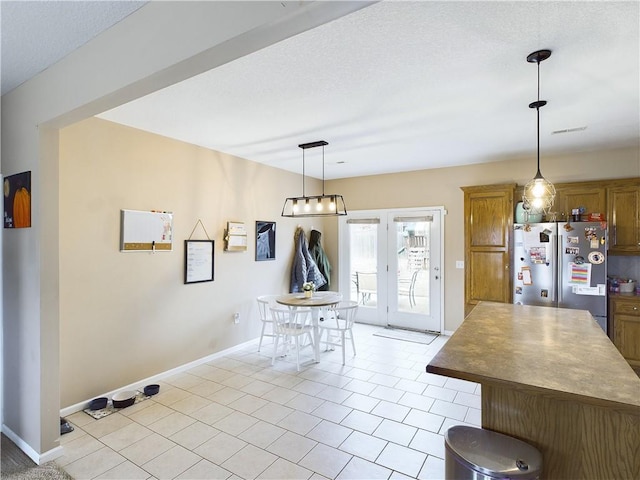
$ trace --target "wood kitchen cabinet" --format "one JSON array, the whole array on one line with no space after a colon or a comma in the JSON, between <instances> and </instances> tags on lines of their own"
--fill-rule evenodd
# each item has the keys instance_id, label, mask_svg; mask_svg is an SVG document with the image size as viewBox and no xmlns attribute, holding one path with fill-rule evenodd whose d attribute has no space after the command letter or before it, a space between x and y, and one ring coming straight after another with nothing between
<instances>
[{"instance_id":1,"label":"wood kitchen cabinet","mask_svg":"<svg viewBox=\"0 0 640 480\"><path fill-rule=\"evenodd\" d=\"M623 356L636 372L640 372L640 296L630 295L611 295L609 299L610 314L609 318L612 340L615 345Z\"/></svg>"},{"instance_id":2,"label":"wood kitchen cabinet","mask_svg":"<svg viewBox=\"0 0 640 480\"><path fill-rule=\"evenodd\" d=\"M637 179L629 185L614 186L607 188L607 218L609 222L609 253L620 255L640 255L640 179Z\"/></svg>"},{"instance_id":3,"label":"wood kitchen cabinet","mask_svg":"<svg viewBox=\"0 0 640 480\"><path fill-rule=\"evenodd\" d=\"M521 200L524 187L512 184L461 187L464 193L465 248L465 317L480 300L511 303L511 235L514 213L514 203ZM602 213L608 225L609 254L628 255L640 255L640 177L555 184L557 193L553 211L558 213L558 222L570 218L571 210L583 206L586 213Z\"/></svg>"},{"instance_id":4,"label":"wood kitchen cabinet","mask_svg":"<svg viewBox=\"0 0 640 480\"><path fill-rule=\"evenodd\" d=\"M502 184L468 187L462 187L464 194L465 242L465 317L480 300L511 303L510 239L513 222L515 184Z\"/></svg>"},{"instance_id":5,"label":"wood kitchen cabinet","mask_svg":"<svg viewBox=\"0 0 640 480\"><path fill-rule=\"evenodd\" d=\"M552 210L558 213L557 219L570 218L573 209L583 206L586 213L600 213L604 216L607 210L606 193L606 189L601 182L580 182L569 184L556 184L556 196L554 205Z\"/></svg>"}]
</instances>

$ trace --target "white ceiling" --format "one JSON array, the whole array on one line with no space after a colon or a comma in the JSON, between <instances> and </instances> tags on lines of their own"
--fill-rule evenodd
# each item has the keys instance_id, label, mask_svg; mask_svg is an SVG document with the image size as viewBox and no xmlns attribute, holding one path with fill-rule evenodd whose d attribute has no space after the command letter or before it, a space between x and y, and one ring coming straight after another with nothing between
<instances>
[{"instance_id":1,"label":"white ceiling","mask_svg":"<svg viewBox=\"0 0 640 480\"><path fill-rule=\"evenodd\" d=\"M147 1L14 1L0 0L1 60L1 91L2 95L14 89L25 81L49 67L105 30L144 5Z\"/></svg>"},{"instance_id":2,"label":"white ceiling","mask_svg":"<svg viewBox=\"0 0 640 480\"><path fill-rule=\"evenodd\" d=\"M296 145L321 139L330 142L325 151L327 179L458 165L536 155L536 115L527 105L537 98L537 66L526 62L526 55L543 47L553 50L551 58L541 64L541 98L550 102L540 110L542 170L545 155L638 145L640 141L640 2L389 2L378 3L173 86L104 113L103 118L287 170L301 172L302 152ZM321 176L320 149L307 150L307 175ZM551 133L581 127L586 129L570 133Z\"/></svg>"}]
</instances>

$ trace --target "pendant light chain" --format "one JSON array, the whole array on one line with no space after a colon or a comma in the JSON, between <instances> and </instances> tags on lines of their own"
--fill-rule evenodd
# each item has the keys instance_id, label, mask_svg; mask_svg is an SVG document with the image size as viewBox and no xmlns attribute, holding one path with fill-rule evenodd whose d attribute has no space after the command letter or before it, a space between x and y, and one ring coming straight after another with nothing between
<instances>
[{"instance_id":1,"label":"pendant light chain","mask_svg":"<svg viewBox=\"0 0 640 480\"><path fill-rule=\"evenodd\" d=\"M541 176L540 167L540 110L539 112L540 104L540 59L538 59L537 64L537 101L536 105L537 119L537 176Z\"/></svg>"},{"instance_id":2,"label":"pendant light chain","mask_svg":"<svg viewBox=\"0 0 640 480\"><path fill-rule=\"evenodd\" d=\"M540 104L540 60L537 63L537 102L536 106L537 118L537 175L540 175L540 110L539 112Z\"/></svg>"},{"instance_id":3,"label":"pendant light chain","mask_svg":"<svg viewBox=\"0 0 640 480\"><path fill-rule=\"evenodd\" d=\"M553 184L544 178L541 173L540 168L540 107L544 106L548 103L540 98L540 63L550 57L552 51L548 50L540 50L530 54L527 58L528 63L537 63L537 101L531 103L528 107L536 109L537 125L537 171L535 177L525 185L523 195L523 205L525 209L534 212L543 213L549 213L552 206L553 206L556 192Z\"/></svg>"},{"instance_id":4,"label":"pendant light chain","mask_svg":"<svg viewBox=\"0 0 640 480\"><path fill-rule=\"evenodd\" d=\"M324 155L325 147L323 144L322 149L322 194L324 197L325 193L325 160Z\"/></svg>"}]
</instances>

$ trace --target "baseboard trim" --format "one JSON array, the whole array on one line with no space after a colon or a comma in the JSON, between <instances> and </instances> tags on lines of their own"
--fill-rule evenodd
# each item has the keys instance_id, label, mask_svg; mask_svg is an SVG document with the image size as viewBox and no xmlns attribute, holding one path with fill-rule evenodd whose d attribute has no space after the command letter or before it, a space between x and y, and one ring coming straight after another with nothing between
<instances>
[{"instance_id":1,"label":"baseboard trim","mask_svg":"<svg viewBox=\"0 0 640 480\"><path fill-rule=\"evenodd\" d=\"M63 453L63 447L58 446L46 452L39 454L26 442L6 425L2 423L2 432L12 441L30 458L38 465L40 465L60 457Z\"/></svg>"},{"instance_id":2,"label":"baseboard trim","mask_svg":"<svg viewBox=\"0 0 640 480\"><path fill-rule=\"evenodd\" d=\"M116 393L120 391L136 390L141 389L145 386L171 376L185 371L200 365L219 358L234 352L252 344L257 344L260 338L256 338L210 355L152 376L122 387L96 396L70 406L65 407L60 410L60 415L63 417L88 408L89 404L93 398L102 397L110 398Z\"/></svg>"}]
</instances>

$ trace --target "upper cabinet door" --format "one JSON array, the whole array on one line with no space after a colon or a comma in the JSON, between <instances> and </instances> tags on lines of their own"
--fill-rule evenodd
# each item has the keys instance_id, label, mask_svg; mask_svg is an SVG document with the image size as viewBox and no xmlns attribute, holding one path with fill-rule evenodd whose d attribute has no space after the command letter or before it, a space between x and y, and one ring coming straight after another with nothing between
<instances>
[{"instance_id":1,"label":"upper cabinet door","mask_svg":"<svg viewBox=\"0 0 640 480\"><path fill-rule=\"evenodd\" d=\"M557 193L554 207L551 207L553 211L557 212L557 218L560 220L564 218L570 218L573 209L584 207L585 213L600 213L604 215L606 211L606 188L603 186L597 186L592 183L560 184L556 186Z\"/></svg>"},{"instance_id":2,"label":"upper cabinet door","mask_svg":"<svg viewBox=\"0 0 640 480\"><path fill-rule=\"evenodd\" d=\"M629 185L629 186L610 187L607 192L608 203L609 239L609 253L623 255L636 255L640 254L640 185Z\"/></svg>"},{"instance_id":3,"label":"upper cabinet door","mask_svg":"<svg viewBox=\"0 0 640 480\"><path fill-rule=\"evenodd\" d=\"M465 218L468 222L469 236L469 247L494 247L503 248L508 246L508 225L512 212L513 201L511 192L493 191L495 192L482 192L470 193L464 207L469 207L465 214Z\"/></svg>"},{"instance_id":4,"label":"upper cabinet door","mask_svg":"<svg viewBox=\"0 0 640 480\"><path fill-rule=\"evenodd\" d=\"M510 244L510 236L513 223L514 209L513 201L516 184L504 184L461 188L464 192L465 240L465 315L469 313L477 303L483 300L511 303Z\"/></svg>"}]
</instances>

